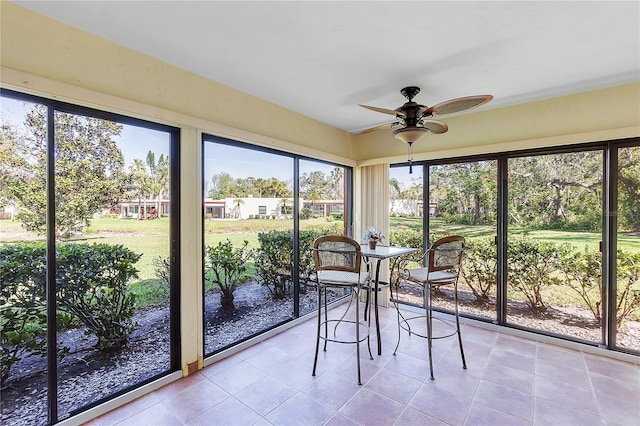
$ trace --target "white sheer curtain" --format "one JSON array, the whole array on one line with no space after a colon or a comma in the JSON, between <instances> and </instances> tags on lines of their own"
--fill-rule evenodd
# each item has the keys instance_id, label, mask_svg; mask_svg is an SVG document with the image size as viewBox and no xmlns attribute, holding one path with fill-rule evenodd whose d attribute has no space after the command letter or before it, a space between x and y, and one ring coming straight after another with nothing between
<instances>
[{"instance_id":1,"label":"white sheer curtain","mask_svg":"<svg viewBox=\"0 0 640 426\"><path fill-rule=\"evenodd\" d=\"M389 241L389 192L388 188L389 176L389 164L376 165L360 167L356 170L356 186L354 237L357 241L361 242L365 232L368 227L374 227L384 235L384 239L381 244L388 245ZM381 265L380 276L380 280L388 283L388 261L384 261Z\"/></svg>"}]
</instances>

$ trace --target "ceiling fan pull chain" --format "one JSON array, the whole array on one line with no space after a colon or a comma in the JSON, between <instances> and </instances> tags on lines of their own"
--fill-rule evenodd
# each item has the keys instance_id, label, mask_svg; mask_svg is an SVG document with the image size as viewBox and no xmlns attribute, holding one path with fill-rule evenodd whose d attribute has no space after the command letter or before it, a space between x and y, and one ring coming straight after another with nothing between
<instances>
[{"instance_id":1,"label":"ceiling fan pull chain","mask_svg":"<svg viewBox=\"0 0 640 426\"><path fill-rule=\"evenodd\" d=\"M409 159L408 157L409 163L409 174L412 174L412 160L413 162L412 153L412 142L410 142L408 143L409 149Z\"/></svg>"}]
</instances>

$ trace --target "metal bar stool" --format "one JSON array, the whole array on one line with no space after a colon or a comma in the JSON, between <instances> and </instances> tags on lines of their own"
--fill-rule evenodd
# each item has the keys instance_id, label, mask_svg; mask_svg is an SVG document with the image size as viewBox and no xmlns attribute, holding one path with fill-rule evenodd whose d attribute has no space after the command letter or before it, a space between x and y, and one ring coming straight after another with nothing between
<instances>
[{"instance_id":1,"label":"metal bar stool","mask_svg":"<svg viewBox=\"0 0 640 426\"><path fill-rule=\"evenodd\" d=\"M318 297L318 313L315 355L312 376L316 375L320 339L324 340L324 351L327 351L327 342L332 342L356 345L357 367L358 384L361 384L360 345L366 339L368 347L370 359L374 359L371 353L369 337L369 326L364 322L360 321L359 304L359 296L365 284L369 282L370 276L368 269L362 270L362 257L359 243L347 236L324 236L314 240L314 260L316 268L316 277ZM351 300L346 310L339 319L329 319L327 311L327 288L347 289L351 291ZM355 329L355 338L341 337L337 335L337 329L340 324L352 324ZM355 299L355 320L350 320L345 319L351 304ZM329 323L333 324L333 335L329 334ZM324 319L322 313L324 306Z\"/></svg>"},{"instance_id":2,"label":"metal bar stool","mask_svg":"<svg viewBox=\"0 0 640 426\"><path fill-rule=\"evenodd\" d=\"M411 269L404 268L410 259L398 263L398 279L422 286L422 291L425 314L410 317L406 316L400 311L398 301L398 293L399 281L396 286L396 296L394 300L398 315L398 342L393 354L395 355L400 344L401 328L407 331L411 334L427 339L430 370L430 378L434 380L432 353L432 343L434 339L440 339L453 336L457 334L462 361L463 369L467 369L461 335L458 306L458 282L465 245L465 239L460 236L447 236L436 241L423 255L421 259L424 265L425 256L427 258L426 267ZM455 323L439 318L433 318L432 291L443 286L453 286ZM451 328L451 332L433 336L433 320L440 321ZM415 320L426 318L426 336L411 329L410 323Z\"/></svg>"}]
</instances>

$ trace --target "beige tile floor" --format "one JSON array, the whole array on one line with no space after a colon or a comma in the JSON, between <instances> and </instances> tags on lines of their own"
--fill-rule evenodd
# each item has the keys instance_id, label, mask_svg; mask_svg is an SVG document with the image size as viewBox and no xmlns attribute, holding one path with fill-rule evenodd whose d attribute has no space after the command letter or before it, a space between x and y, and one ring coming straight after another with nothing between
<instances>
[{"instance_id":1,"label":"beige tile floor","mask_svg":"<svg viewBox=\"0 0 640 426\"><path fill-rule=\"evenodd\" d=\"M397 339L396 311L391 307L380 309L383 347L382 357L375 355L375 331L371 342L374 359L370 360L366 349L361 355L363 385L359 386L356 379L355 349L353 345L330 344L327 352L320 352L317 377L311 377L315 339L315 319L310 320L175 382L91 421L89 425L434 425L640 425L640 369L639 365L490 330L470 323L463 324L462 334L468 369L463 371L456 339L442 339L434 343L435 380L429 380L426 341L403 333L397 355L392 355Z\"/></svg>"}]
</instances>

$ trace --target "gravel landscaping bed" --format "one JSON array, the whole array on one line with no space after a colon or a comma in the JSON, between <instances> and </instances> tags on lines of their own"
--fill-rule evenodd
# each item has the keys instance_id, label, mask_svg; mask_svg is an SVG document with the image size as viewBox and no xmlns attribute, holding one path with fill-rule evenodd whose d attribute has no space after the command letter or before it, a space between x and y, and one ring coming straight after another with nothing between
<instances>
[{"instance_id":1,"label":"gravel landscaping bed","mask_svg":"<svg viewBox=\"0 0 640 426\"><path fill-rule=\"evenodd\" d=\"M140 325L134 333L130 344L118 353L107 358L94 350L95 338L87 338L82 330L76 329L59 334L59 342L70 348L70 353L58 362L59 378L58 382L59 414L66 413L108 396L124 388L141 382L169 369L169 308L157 308L139 311L133 318ZM293 308L293 299L273 300L267 289L255 283L246 283L234 291L236 310L231 316L221 311L219 293L213 292L208 293L205 301L206 351L210 353L253 335L257 332L292 318ZM38 356L32 356L23 359L13 366L7 388L2 390L0 424L21 426L46 425L46 402L47 394L46 359ZM315 288L307 292L300 295L300 310L303 314L316 309Z\"/></svg>"}]
</instances>

